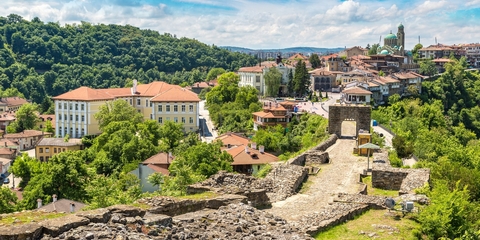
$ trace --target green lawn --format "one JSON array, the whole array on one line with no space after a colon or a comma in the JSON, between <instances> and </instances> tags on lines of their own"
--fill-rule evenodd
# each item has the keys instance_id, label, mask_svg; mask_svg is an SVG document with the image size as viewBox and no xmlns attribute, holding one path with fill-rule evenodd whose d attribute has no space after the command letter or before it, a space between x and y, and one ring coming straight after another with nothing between
<instances>
[{"instance_id":1,"label":"green lawn","mask_svg":"<svg viewBox=\"0 0 480 240\"><path fill-rule=\"evenodd\" d=\"M33 222L38 222L43 220L56 218L67 215L65 214L67 213L48 213L40 211L28 211L24 212L21 212L13 214L9 214L9 215L3 218L0 218L0 223L3 224L9 225L14 224L21 224Z\"/></svg>"},{"instance_id":2,"label":"green lawn","mask_svg":"<svg viewBox=\"0 0 480 240\"><path fill-rule=\"evenodd\" d=\"M415 222L412 218L413 215L408 215L402 218L402 213L398 212L390 212L387 210L370 210L360 216L357 216L354 220L338 225L316 235L314 239L321 240L339 239L343 240L372 239L384 239L388 240L407 239L416 239L412 234L412 230L418 227L419 223ZM395 228L395 230L381 228L381 226L389 226ZM368 235L370 234L374 235L371 237Z\"/></svg>"}]
</instances>

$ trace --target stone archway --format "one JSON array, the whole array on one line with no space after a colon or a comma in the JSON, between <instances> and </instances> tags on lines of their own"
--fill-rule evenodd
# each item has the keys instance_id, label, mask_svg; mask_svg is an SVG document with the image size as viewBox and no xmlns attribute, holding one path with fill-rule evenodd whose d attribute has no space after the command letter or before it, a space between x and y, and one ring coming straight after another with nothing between
<instances>
[{"instance_id":1,"label":"stone archway","mask_svg":"<svg viewBox=\"0 0 480 240\"><path fill-rule=\"evenodd\" d=\"M343 121L347 119L356 122L356 127L355 136L357 136L360 129L370 131L371 113L371 106L359 105L346 105L337 104L329 106L329 124L328 128L330 134L335 134L339 137L341 137L342 131L342 125Z\"/></svg>"}]
</instances>

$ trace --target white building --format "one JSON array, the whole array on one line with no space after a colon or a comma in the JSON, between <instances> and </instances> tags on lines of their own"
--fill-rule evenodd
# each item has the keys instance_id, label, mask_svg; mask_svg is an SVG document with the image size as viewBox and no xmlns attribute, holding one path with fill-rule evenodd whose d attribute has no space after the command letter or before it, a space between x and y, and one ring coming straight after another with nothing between
<instances>
[{"instance_id":1,"label":"white building","mask_svg":"<svg viewBox=\"0 0 480 240\"><path fill-rule=\"evenodd\" d=\"M250 86L254 87L258 90L260 95L265 95L267 86L266 87L264 76L269 71L271 67L275 67L282 75L281 83L279 91L279 95L287 94L287 85L289 80L288 76L290 71L292 71L292 75L294 74L295 68L291 66L283 64L281 61L273 62L275 61L268 61L266 62L262 62L260 65L251 67L243 67L238 70L238 74L240 78L239 86Z\"/></svg>"}]
</instances>

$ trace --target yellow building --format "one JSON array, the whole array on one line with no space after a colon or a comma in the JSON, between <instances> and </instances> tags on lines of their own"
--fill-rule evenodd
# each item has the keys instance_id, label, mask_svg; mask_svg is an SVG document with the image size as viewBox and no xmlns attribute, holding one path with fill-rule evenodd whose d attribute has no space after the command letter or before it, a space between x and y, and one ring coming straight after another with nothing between
<instances>
[{"instance_id":1,"label":"yellow building","mask_svg":"<svg viewBox=\"0 0 480 240\"><path fill-rule=\"evenodd\" d=\"M197 131L199 127L199 102L200 100L196 94L177 85L173 85L160 81L138 85L135 79L132 88L93 89L88 87L81 87L53 98L55 103L55 111L56 115L55 128L55 135L59 137L63 137L67 134L73 138L81 137L85 135L100 134L99 123L94 117L95 113L99 112L101 106L110 101L120 99L124 100L132 106L147 119L152 119L156 120L161 124L168 120L182 123L186 132L193 131Z\"/></svg>"},{"instance_id":2,"label":"yellow building","mask_svg":"<svg viewBox=\"0 0 480 240\"><path fill-rule=\"evenodd\" d=\"M37 145L35 148L35 156L38 160L43 161L47 161L53 156L59 153L67 151L71 151L82 150L83 148L82 139L77 139L71 138L66 142L64 138L43 138Z\"/></svg>"}]
</instances>

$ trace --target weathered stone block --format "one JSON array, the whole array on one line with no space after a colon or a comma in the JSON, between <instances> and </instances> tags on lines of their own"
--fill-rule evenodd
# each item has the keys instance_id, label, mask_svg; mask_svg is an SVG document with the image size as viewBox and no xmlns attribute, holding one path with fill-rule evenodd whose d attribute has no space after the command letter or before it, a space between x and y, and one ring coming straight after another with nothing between
<instances>
[{"instance_id":1,"label":"weathered stone block","mask_svg":"<svg viewBox=\"0 0 480 240\"><path fill-rule=\"evenodd\" d=\"M90 221L86 218L73 215L69 215L60 218L52 219L47 220L42 222L41 223L44 228L43 232L50 235L50 236L55 237L66 231L67 231L73 228L78 228L76 227L87 225Z\"/></svg>"},{"instance_id":2,"label":"weathered stone block","mask_svg":"<svg viewBox=\"0 0 480 240\"><path fill-rule=\"evenodd\" d=\"M12 225L14 226L4 227L0 227L0 240L30 240L39 239L42 232L43 226L39 224L35 223L28 223L30 224Z\"/></svg>"}]
</instances>

